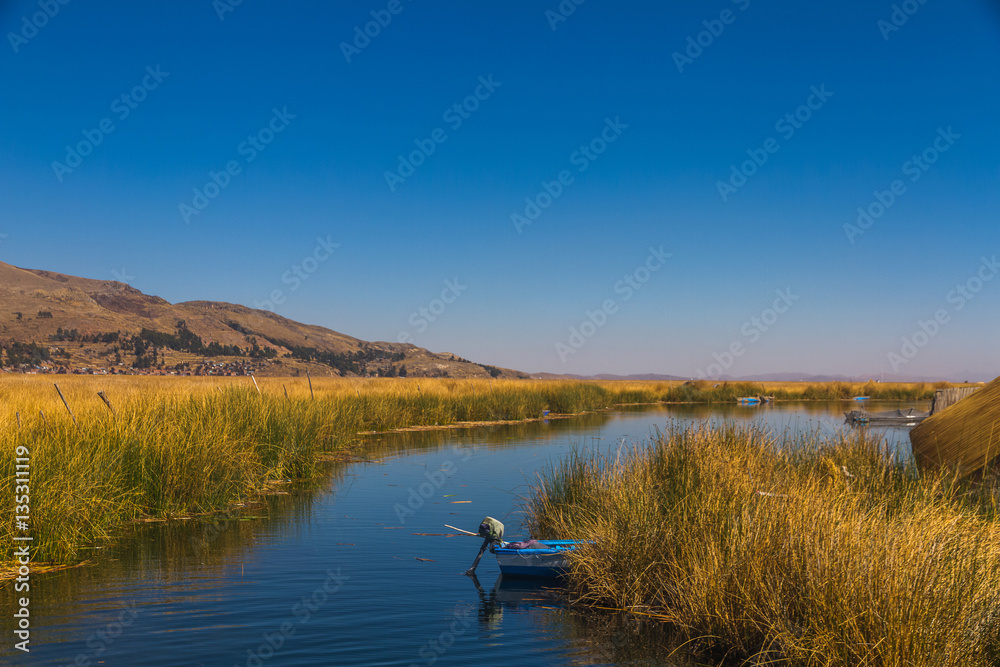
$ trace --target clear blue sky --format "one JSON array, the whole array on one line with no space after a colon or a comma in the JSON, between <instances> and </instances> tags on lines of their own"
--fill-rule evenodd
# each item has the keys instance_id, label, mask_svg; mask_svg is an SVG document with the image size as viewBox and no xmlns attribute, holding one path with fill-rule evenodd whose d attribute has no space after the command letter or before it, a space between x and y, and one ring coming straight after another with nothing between
<instances>
[{"instance_id":1,"label":"clear blue sky","mask_svg":"<svg viewBox=\"0 0 1000 667\"><path fill-rule=\"evenodd\" d=\"M1000 374L1000 277L990 260L1000 253L1000 5L984 0L937 0L893 2L601 2L446 3L429 0L282 3L258 1L43 2L0 2L0 198L0 260L104 280L117 278L173 302L200 298L261 305L280 290L276 313L370 340L408 339L425 348L528 371L747 375L770 372L927 375L990 378ZM857 223L859 206L879 215Z\"/></svg>"}]
</instances>

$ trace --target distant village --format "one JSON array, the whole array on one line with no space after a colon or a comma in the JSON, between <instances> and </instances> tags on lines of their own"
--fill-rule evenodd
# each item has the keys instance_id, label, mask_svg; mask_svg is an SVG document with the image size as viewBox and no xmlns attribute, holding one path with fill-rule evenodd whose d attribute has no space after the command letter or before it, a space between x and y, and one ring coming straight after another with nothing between
<instances>
[{"instance_id":1,"label":"distant village","mask_svg":"<svg viewBox=\"0 0 1000 667\"><path fill-rule=\"evenodd\" d=\"M83 375L136 375L159 376L246 376L259 373L270 365L268 362L252 361L233 361L224 363L210 362L199 364L191 368L189 364L184 363L162 368L89 367L87 366L70 368L64 365L20 364L16 366L0 368L1 373L41 374L62 375L68 374Z\"/></svg>"},{"instance_id":2,"label":"distant village","mask_svg":"<svg viewBox=\"0 0 1000 667\"><path fill-rule=\"evenodd\" d=\"M245 346L212 342L207 343L188 329L184 320L178 320L174 334L144 328L138 333L107 332L85 333L60 327L43 342L27 341L0 341L0 372L7 373L64 375L227 376L270 375L298 375L313 367L316 374L331 374L350 377L407 377L412 369L419 377L448 377L457 370L457 377L474 376L484 372L494 378L503 376L503 369L450 355L449 357L430 355L431 364L418 364L416 368L407 368L405 351L387 346L361 342L358 349L338 352L300 345L254 333L234 322L226 323L244 336ZM46 311L39 311L39 319L52 315Z\"/></svg>"},{"instance_id":3,"label":"distant village","mask_svg":"<svg viewBox=\"0 0 1000 667\"><path fill-rule=\"evenodd\" d=\"M394 377L406 375L406 366L394 364L404 358L403 352L389 352L367 346L355 352L336 353L264 339L264 346L260 345L256 336L234 323L229 325L244 334L246 347L211 342L206 344L180 320L174 334L143 328L139 334L130 335L119 332L82 333L74 329L57 328L46 343L15 341L0 344L0 372L34 374L191 376L246 376L282 366L282 359L293 364L319 364L340 375ZM281 374L300 374L296 368ZM39 318L50 314L39 311ZM280 355L278 348L288 349Z\"/></svg>"}]
</instances>

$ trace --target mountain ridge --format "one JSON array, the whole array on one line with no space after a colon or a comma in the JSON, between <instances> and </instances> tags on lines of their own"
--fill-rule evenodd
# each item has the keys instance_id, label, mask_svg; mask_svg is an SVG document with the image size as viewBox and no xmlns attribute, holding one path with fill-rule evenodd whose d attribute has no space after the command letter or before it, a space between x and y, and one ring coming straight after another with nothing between
<instances>
[{"instance_id":1,"label":"mountain ridge","mask_svg":"<svg viewBox=\"0 0 1000 667\"><path fill-rule=\"evenodd\" d=\"M301 323L269 311L221 301L193 300L172 304L161 297L147 294L123 282L85 278L41 269L27 269L0 262L0 342L5 352L0 358L9 367L26 366L45 371L55 369L122 372L174 372L198 374L199 369L211 374L218 364L226 373L255 372L265 376L302 374L364 376L398 376L401 371L413 377L527 377L516 370L475 363L449 353L435 353L411 344L363 340L322 326ZM32 356L32 363L25 363L26 355Z\"/></svg>"},{"instance_id":2,"label":"mountain ridge","mask_svg":"<svg viewBox=\"0 0 1000 667\"><path fill-rule=\"evenodd\" d=\"M840 382L851 383L864 383L869 381L901 383L940 382L985 382L993 379L980 374L972 373L958 374L962 377L912 376L888 375L883 378L881 374L848 376L844 375L816 374L793 372L755 374L737 377L725 375L703 379L709 382L797 382L820 383ZM543 372L530 373L532 379L618 380L629 381L658 381L662 382L695 381L702 379L695 376L682 376L652 373L622 375L616 374L595 374L591 375L571 374L558 374Z\"/></svg>"}]
</instances>

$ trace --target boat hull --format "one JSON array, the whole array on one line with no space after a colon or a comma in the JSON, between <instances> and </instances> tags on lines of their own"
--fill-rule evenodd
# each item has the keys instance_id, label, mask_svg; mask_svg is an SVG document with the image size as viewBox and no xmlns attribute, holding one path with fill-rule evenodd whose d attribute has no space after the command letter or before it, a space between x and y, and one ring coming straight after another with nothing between
<instances>
[{"instance_id":1,"label":"boat hull","mask_svg":"<svg viewBox=\"0 0 1000 667\"><path fill-rule=\"evenodd\" d=\"M515 549L503 547L497 547L493 550L502 574L506 576L523 577L537 577L552 578L564 575L568 572L569 568L568 552L573 550L581 543L573 540L546 540L541 542L548 548L522 549Z\"/></svg>"}]
</instances>

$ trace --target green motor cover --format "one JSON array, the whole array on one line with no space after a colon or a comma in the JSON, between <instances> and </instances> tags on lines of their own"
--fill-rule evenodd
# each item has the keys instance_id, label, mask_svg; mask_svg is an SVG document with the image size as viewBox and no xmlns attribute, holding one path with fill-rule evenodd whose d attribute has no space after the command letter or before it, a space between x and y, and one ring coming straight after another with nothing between
<instances>
[{"instance_id":1,"label":"green motor cover","mask_svg":"<svg viewBox=\"0 0 1000 667\"><path fill-rule=\"evenodd\" d=\"M487 516L482 521L478 531L479 535L487 539L498 542L502 540L504 533L504 526L501 522L494 518Z\"/></svg>"}]
</instances>

